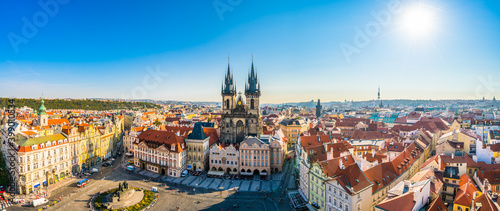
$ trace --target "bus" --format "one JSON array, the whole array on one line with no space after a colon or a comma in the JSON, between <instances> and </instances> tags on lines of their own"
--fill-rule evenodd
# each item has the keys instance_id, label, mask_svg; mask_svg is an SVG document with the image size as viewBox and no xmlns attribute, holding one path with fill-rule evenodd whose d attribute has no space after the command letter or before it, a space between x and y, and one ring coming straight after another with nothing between
<instances>
[{"instance_id":1,"label":"bus","mask_svg":"<svg viewBox=\"0 0 500 211\"><path fill-rule=\"evenodd\" d=\"M81 187L86 185L89 181L88 179L84 179L77 182L77 187Z\"/></svg>"}]
</instances>

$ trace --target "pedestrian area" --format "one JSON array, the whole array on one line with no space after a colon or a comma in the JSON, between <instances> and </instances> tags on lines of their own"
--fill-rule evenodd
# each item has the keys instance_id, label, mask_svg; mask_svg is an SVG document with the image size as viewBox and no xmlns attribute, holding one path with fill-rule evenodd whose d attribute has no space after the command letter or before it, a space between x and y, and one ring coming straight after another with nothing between
<instances>
[{"instance_id":1,"label":"pedestrian area","mask_svg":"<svg viewBox=\"0 0 500 211\"><path fill-rule=\"evenodd\" d=\"M212 190L234 190L252 192L269 192L274 191L280 188L283 177L283 173L279 173L271 175L271 180L262 180L255 178L251 180L224 179L218 178L211 178L207 177L206 172L198 176L194 176L190 175L185 177L171 177L159 175L159 174L136 168L133 172L134 174L143 176L147 179L153 179L156 181L161 181L175 185L190 186L194 188L202 188Z\"/></svg>"}]
</instances>

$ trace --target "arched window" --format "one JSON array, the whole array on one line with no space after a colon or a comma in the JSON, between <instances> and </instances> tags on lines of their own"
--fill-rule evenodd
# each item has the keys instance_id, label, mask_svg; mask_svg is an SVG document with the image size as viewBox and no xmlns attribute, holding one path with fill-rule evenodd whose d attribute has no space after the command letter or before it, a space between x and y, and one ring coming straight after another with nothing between
<instances>
[{"instance_id":1,"label":"arched window","mask_svg":"<svg viewBox=\"0 0 500 211\"><path fill-rule=\"evenodd\" d=\"M229 109L230 107L229 103L229 99L226 99L226 108Z\"/></svg>"},{"instance_id":2,"label":"arched window","mask_svg":"<svg viewBox=\"0 0 500 211\"><path fill-rule=\"evenodd\" d=\"M251 99L251 109L254 109L254 99Z\"/></svg>"}]
</instances>

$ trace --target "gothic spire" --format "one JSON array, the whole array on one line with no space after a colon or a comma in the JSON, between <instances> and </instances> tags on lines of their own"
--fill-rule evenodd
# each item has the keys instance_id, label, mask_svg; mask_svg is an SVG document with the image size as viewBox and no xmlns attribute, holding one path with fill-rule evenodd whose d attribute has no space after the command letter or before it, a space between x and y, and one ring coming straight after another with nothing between
<instances>
[{"instance_id":1,"label":"gothic spire","mask_svg":"<svg viewBox=\"0 0 500 211\"><path fill-rule=\"evenodd\" d=\"M256 94L260 95L260 87L258 79L254 66L253 59L253 54L252 56L252 60L251 67L248 78L247 83L248 84L245 89L245 93L246 95L251 94Z\"/></svg>"},{"instance_id":2,"label":"gothic spire","mask_svg":"<svg viewBox=\"0 0 500 211\"><path fill-rule=\"evenodd\" d=\"M228 65L226 75L223 84L222 90L222 94L234 94L235 92L235 87L234 83L233 76L231 73L229 61L229 56L228 58Z\"/></svg>"}]
</instances>

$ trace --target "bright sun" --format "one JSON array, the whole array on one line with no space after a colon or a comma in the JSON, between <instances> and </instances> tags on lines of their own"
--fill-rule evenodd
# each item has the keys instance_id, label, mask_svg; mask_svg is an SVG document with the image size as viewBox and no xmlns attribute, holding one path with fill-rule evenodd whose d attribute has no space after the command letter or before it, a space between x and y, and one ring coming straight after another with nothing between
<instances>
[{"instance_id":1,"label":"bright sun","mask_svg":"<svg viewBox=\"0 0 500 211\"><path fill-rule=\"evenodd\" d=\"M413 7L408 7L403 14L402 19L402 26L403 30L411 36L416 37L427 36L433 29L435 25L435 18L432 9L423 5L416 5Z\"/></svg>"}]
</instances>

